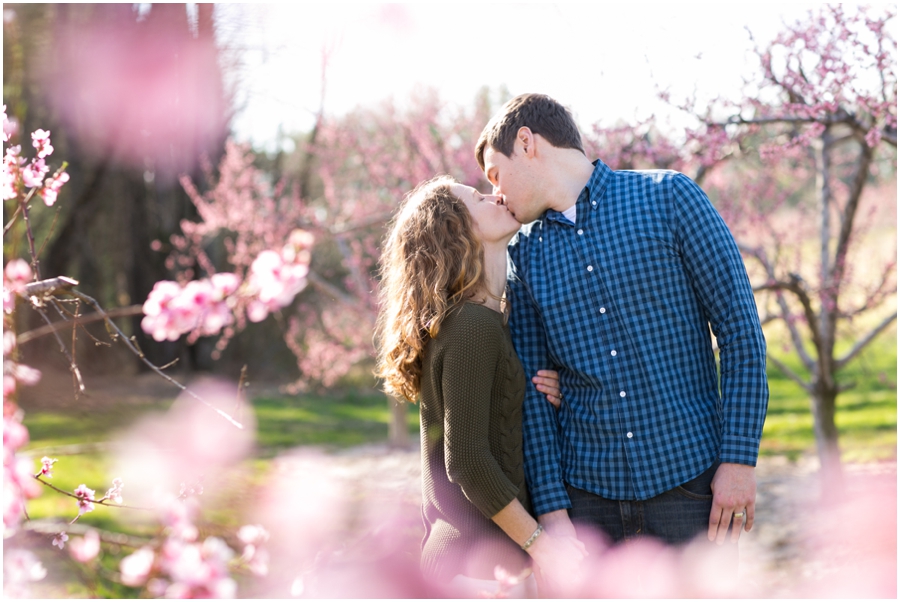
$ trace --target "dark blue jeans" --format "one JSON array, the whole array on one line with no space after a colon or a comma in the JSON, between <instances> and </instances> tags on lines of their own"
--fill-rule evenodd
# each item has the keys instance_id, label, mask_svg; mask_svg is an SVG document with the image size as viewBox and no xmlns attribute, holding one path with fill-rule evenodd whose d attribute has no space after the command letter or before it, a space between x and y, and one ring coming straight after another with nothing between
<instances>
[{"instance_id":1,"label":"dark blue jeans","mask_svg":"<svg viewBox=\"0 0 900 602\"><path fill-rule=\"evenodd\" d=\"M673 545L686 543L707 531L712 504L711 482L719 463L715 462L712 466L697 477L673 489L643 501L609 500L592 493L569 486L567 487L572 506L568 514L577 528L592 528L601 532L614 543L625 541L640 537L654 537Z\"/></svg>"}]
</instances>

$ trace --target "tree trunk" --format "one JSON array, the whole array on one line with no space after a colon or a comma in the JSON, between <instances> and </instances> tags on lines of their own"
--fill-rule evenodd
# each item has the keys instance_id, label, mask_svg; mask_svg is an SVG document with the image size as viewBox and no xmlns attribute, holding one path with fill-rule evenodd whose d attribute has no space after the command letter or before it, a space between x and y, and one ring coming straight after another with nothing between
<instances>
[{"instance_id":1,"label":"tree trunk","mask_svg":"<svg viewBox=\"0 0 900 602\"><path fill-rule=\"evenodd\" d=\"M837 428L835 422L835 415L837 391L832 388L827 388L820 386L812 393L812 410L814 421L814 428L823 486L823 492L835 493L840 490L835 488L842 482L842 472Z\"/></svg>"},{"instance_id":2,"label":"tree trunk","mask_svg":"<svg viewBox=\"0 0 900 602\"><path fill-rule=\"evenodd\" d=\"M406 402L398 400L390 396L386 396L391 415L389 425L389 443L391 447L403 448L408 446L410 442L407 423L407 406Z\"/></svg>"}]
</instances>

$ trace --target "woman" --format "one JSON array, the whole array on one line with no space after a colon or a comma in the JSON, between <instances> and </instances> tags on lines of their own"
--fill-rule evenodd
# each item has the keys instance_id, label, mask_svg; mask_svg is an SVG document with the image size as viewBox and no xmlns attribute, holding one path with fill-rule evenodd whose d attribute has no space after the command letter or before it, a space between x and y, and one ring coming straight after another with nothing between
<instances>
[{"instance_id":1,"label":"woman","mask_svg":"<svg viewBox=\"0 0 900 602\"><path fill-rule=\"evenodd\" d=\"M496 196L487 196L444 175L422 184L408 195L395 218L382 257L381 309L378 328L379 359L377 372L389 393L410 401L421 400L420 411L423 464L423 514L426 530L422 553L422 569L427 576L452 584L459 596L498 589L494 569L499 566L514 575L528 571L531 559L545 572L554 563L579 561L584 548L574 539L550 536L531 515L523 468L521 410L527 381L512 346L505 312L506 246L520 225ZM550 399L558 401L559 391L555 373L543 371L533 382ZM534 593L521 589L512 595Z\"/></svg>"}]
</instances>

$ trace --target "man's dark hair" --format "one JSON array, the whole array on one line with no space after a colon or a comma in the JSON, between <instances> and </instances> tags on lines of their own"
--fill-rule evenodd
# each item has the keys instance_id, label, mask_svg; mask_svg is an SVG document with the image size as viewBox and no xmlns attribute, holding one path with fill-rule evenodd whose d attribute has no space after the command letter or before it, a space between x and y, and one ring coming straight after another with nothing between
<instances>
[{"instance_id":1,"label":"man's dark hair","mask_svg":"<svg viewBox=\"0 0 900 602\"><path fill-rule=\"evenodd\" d=\"M547 95L529 93L517 96L506 103L484 128L475 147L475 157L481 169L484 170L484 151L489 147L507 157L511 156L518 130L522 127L529 127L534 135L540 135L555 147L576 149L584 153L581 136L570 111L565 107Z\"/></svg>"}]
</instances>

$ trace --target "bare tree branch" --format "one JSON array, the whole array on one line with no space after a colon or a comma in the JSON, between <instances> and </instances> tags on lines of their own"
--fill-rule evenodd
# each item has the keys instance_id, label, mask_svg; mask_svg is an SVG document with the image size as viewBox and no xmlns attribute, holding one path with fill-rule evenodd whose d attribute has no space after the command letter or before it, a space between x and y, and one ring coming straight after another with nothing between
<instances>
[{"instance_id":1,"label":"bare tree branch","mask_svg":"<svg viewBox=\"0 0 900 602\"><path fill-rule=\"evenodd\" d=\"M143 539L119 533L99 529L92 525L70 524L61 525L57 522L46 519L30 520L19 528L44 535L55 535L61 531L83 535L89 530L96 530L102 542L136 549L149 544L152 540Z\"/></svg>"},{"instance_id":2,"label":"bare tree branch","mask_svg":"<svg viewBox=\"0 0 900 602\"><path fill-rule=\"evenodd\" d=\"M105 320L108 318L126 317L143 314L142 305L133 305L128 307L115 308L107 311L105 315L98 313L94 313L80 316L72 320L56 322L48 326L44 326L25 332L17 337L17 345L21 345L43 336L68 327L74 322L76 324L85 324Z\"/></svg>"},{"instance_id":3,"label":"bare tree branch","mask_svg":"<svg viewBox=\"0 0 900 602\"><path fill-rule=\"evenodd\" d=\"M895 311L892 315L886 318L870 332L857 342L849 352L835 361L835 369L839 370L854 358L878 335L897 319L897 312Z\"/></svg>"},{"instance_id":4,"label":"bare tree branch","mask_svg":"<svg viewBox=\"0 0 900 602\"><path fill-rule=\"evenodd\" d=\"M790 379L796 381L806 392L813 393L813 386L798 375L790 368L771 354L767 353L767 361L769 361L773 364Z\"/></svg>"},{"instance_id":5,"label":"bare tree branch","mask_svg":"<svg viewBox=\"0 0 900 602\"><path fill-rule=\"evenodd\" d=\"M782 294L776 294L776 301L781 311L781 319L787 327L796 351L807 370L811 371L815 369L816 362L806 351L802 337L793 320L790 319L791 311ZM752 248L739 243L739 249L744 253L756 259L762 266L766 272L769 282L753 287L753 293L766 290L780 291L782 287L774 286L778 282L772 265L769 261L763 249L759 248ZM812 334L816 336L814 313L812 322L807 312L808 326Z\"/></svg>"},{"instance_id":6,"label":"bare tree branch","mask_svg":"<svg viewBox=\"0 0 900 602\"><path fill-rule=\"evenodd\" d=\"M834 262L829 276L832 283L836 285L842 280L845 269L846 258L853 229L854 220L863 190L865 186L873 156L873 151L864 140L860 142L860 153L852 184L848 193L847 201L842 215L840 231L837 240L837 245L834 256Z\"/></svg>"},{"instance_id":7,"label":"bare tree branch","mask_svg":"<svg viewBox=\"0 0 900 602\"><path fill-rule=\"evenodd\" d=\"M91 305L97 313L102 314L107 327L112 329L129 349L147 366L165 380L215 412L220 416L239 429L243 429L243 425L237 421L228 414L220 409L215 407L182 384L167 375L158 367L147 359L146 357L112 320L107 313L93 298L75 289L66 292L67 293Z\"/></svg>"}]
</instances>

